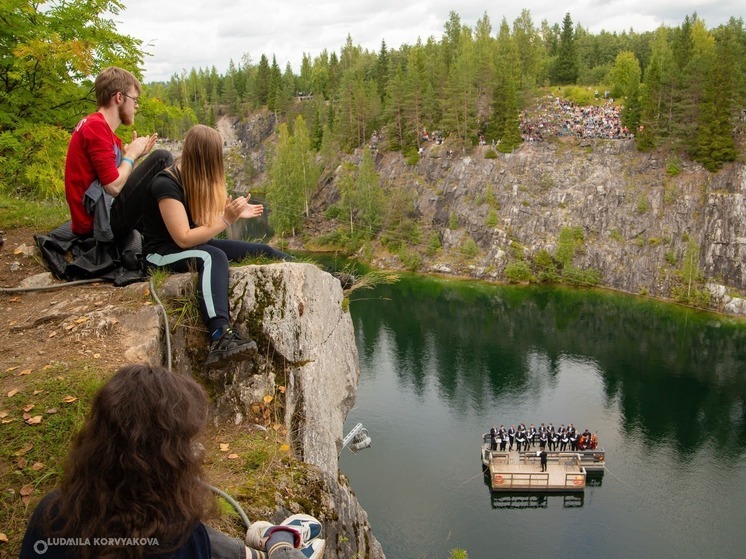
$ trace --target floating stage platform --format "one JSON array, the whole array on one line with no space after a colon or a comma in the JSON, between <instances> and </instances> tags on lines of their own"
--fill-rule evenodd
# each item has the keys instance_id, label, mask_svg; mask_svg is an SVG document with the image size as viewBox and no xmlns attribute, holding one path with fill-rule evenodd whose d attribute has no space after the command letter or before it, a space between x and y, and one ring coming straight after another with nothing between
<instances>
[{"instance_id":1,"label":"floating stage platform","mask_svg":"<svg viewBox=\"0 0 746 559\"><path fill-rule=\"evenodd\" d=\"M490 433L485 433L482 438L481 459L485 472L489 474L489 485L492 491L501 492L541 492L545 493L560 492L564 493L582 491L586 488L587 472L602 474L605 468L605 452L603 448L598 448L573 451L547 451L547 472L541 472L540 458L536 450L526 451L508 451L490 450Z\"/></svg>"},{"instance_id":2,"label":"floating stage platform","mask_svg":"<svg viewBox=\"0 0 746 559\"><path fill-rule=\"evenodd\" d=\"M551 461L548 457L547 470L542 473L539 459L534 452L522 453L518 462L511 462L511 452L489 451L488 465L490 480L490 487L493 491L546 492L562 492L583 491L586 486L586 468L580 464L580 458L576 455L569 454L561 459L554 457Z\"/></svg>"}]
</instances>

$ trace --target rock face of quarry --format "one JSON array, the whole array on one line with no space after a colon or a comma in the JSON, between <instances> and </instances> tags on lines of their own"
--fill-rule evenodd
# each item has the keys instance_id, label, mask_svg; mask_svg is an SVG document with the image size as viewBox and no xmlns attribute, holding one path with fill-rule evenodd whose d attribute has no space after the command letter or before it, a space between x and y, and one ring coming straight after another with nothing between
<instances>
[{"instance_id":1,"label":"rock face of quarry","mask_svg":"<svg viewBox=\"0 0 746 559\"><path fill-rule=\"evenodd\" d=\"M385 268L409 268L418 271L460 275L495 281L510 281L509 267L521 261L535 272L543 254L557 258L562 232L572 228L581 238L575 248L571 264L576 269L595 272L599 285L631 293L682 300L682 292L691 300L692 290L702 292L696 303L733 314L746 314L746 265L746 167L741 161L729 164L715 174L670 152L639 153L633 140L580 140L573 138L556 138L540 143L524 143L513 154L496 153L487 146L464 149L425 142L421 156L413 165L399 152L374 151L377 173L387 198L399 196L412 200L407 217L419 227L421 241L402 238L421 263L404 262L399 254L378 255L372 264ZM251 161L261 184L274 131L271 116L258 114L235 127L243 156ZM345 218L326 220L325 210L340 201L339 168L327 169L313 201L306 230L314 235L346 227ZM354 165L360 163L363 148L343 158ZM426 244L435 236L441 247L435 254L427 252Z\"/></svg>"},{"instance_id":2,"label":"rock face of quarry","mask_svg":"<svg viewBox=\"0 0 746 559\"><path fill-rule=\"evenodd\" d=\"M338 468L338 454L342 449L343 423L354 402L359 373L357 352L352 321L343 302L343 293L338 280L311 264L280 263L276 264L231 268L229 280L232 318L237 329L250 336L258 343L259 354L255 359L208 372L200 367L205 355L196 355L186 332L178 330L173 339L174 368L195 375L209 385L214 396L216 421L240 423L251 417L251 408L269 394L278 394L277 386L284 386L284 421L294 455L312 468L322 488L317 506L323 513L320 518L324 524L327 543L326 558L368 557L374 559L385 558L380 545L372 534L367 517ZM170 276L158 290L164 301L194 297L194 277L187 273ZM155 341L149 349L143 346L143 359L159 362L165 357L157 352L166 345L157 342L163 329L151 320L152 335L147 337Z\"/></svg>"}]
</instances>

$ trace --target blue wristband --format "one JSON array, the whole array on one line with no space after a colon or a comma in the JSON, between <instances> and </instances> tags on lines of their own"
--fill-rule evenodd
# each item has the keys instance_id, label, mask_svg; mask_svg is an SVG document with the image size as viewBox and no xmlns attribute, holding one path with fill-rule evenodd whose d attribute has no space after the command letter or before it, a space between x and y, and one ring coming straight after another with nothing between
<instances>
[{"instance_id":1,"label":"blue wristband","mask_svg":"<svg viewBox=\"0 0 746 559\"><path fill-rule=\"evenodd\" d=\"M133 167L134 167L134 161L131 159L123 156L122 161L127 162Z\"/></svg>"}]
</instances>

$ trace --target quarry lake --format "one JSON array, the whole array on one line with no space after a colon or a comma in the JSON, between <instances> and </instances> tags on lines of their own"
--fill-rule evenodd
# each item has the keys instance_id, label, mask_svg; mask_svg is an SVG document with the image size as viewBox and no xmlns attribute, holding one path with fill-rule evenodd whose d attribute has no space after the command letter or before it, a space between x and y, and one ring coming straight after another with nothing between
<instances>
[{"instance_id":1,"label":"quarry lake","mask_svg":"<svg viewBox=\"0 0 746 559\"><path fill-rule=\"evenodd\" d=\"M541 558L664 558L735 557L744 552L746 517L746 409L746 322L630 296L592 290L506 286L405 276L398 283L352 293L351 309L360 358L361 374L356 404L346 420L345 433L361 421L372 437L372 447L354 454L345 448L339 464L368 515L374 532L389 559L447 559L452 549L465 549L470 559L504 557ZM571 495L516 495L491 493L482 473L479 451L482 436L492 425L509 424L569 423L596 433L606 453L606 472L591 480L583 493Z\"/></svg>"}]
</instances>

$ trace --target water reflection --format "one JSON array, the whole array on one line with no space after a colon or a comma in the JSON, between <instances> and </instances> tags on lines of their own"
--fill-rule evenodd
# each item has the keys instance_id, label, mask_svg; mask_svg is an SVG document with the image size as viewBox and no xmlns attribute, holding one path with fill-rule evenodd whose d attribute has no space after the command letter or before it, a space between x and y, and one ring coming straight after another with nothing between
<instances>
[{"instance_id":1,"label":"water reflection","mask_svg":"<svg viewBox=\"0 0 746 559\"><path fill-rule=\"evenodd\" d=\"M573 493L560 494L556 493L548 494L526 493L513 493L507 494L491 493L491 509L547 509L550 505L568 509L583 507L585 497L584 493L573 492Z\"/></svg>"},{"instance_id":2,"label":"water reflection","mask_svg":"<svg viewBox=\"0 0 746 559\"><path fill-rule=\"evenodd\" d=\"M683 461L690 459L704 444L711 442L715 452L742 456L746 447L746 427L743 402L746 395L746 328L732 321L660 303L592 291L530 287L512 288L405 278L396 286L380 286L353 303L356 332L360 339L361 360L372 360L382 342L391 346L398 383L422 396L434 379L440 399L452 406L483 410L500 398L523 398L543 384L552 387L562 371L574 370L578 401L582 401L585 387L599 381L607 406L618 403L625 436L641 437L648 449L672 442ZM427 378L431 369L436 378ZM541 417L524 418L541 421Z\"/></svg>"}]
</instances>

